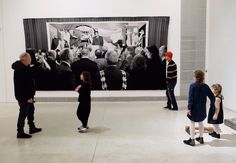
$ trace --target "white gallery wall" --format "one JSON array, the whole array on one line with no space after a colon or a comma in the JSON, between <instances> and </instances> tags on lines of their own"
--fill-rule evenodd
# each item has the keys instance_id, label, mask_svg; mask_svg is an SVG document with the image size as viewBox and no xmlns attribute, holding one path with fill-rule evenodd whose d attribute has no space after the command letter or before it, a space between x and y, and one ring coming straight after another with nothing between
<instances>
[{"instance_id":1,"label":"white gallery wall","mask_svg":"<svg viewBox=\"0 0 236 163\"><path fill-rule=\"evenodd\" d=\"M6 80L5 75L6 77L5 72L5 59L3 47L3 16L2 1L0 0L0 59L1 57L0 62L0 101L6 101L6 95L5 82Z\"/></svg>"},{"instance_id":2,"label":"white gallery wall","mask_svg":"<svg viewBox=\"0 0 236 163\"><path fill-rule=\"evenodd\" d=\"M218 83L222 84L223 88L224 102L224 106L231 109L236 111L236 104L235 100L236 96L236 62L235 64L236 58L236 54L235 50L236 44L236 0L208 0L207 19L207 51L206 62L208 73L207 72L209 86L214 83Z\"/></svg>"},{"instance_id":3,"label":"white gallery wall","mask_svg":"<svg viewBox=\"0 0 236 163\"><path fill-rule=\"evenodd\" d=\"M180 66L180 6L181 0L121 0L117 1L107 0L92 0L88 1L82 0L41 0L2 0L0 11L0 52L1 56L0 67L1 65L0 74L1 78L0 83L1 92L0 97L1 102L10 102L15 101L14 97L13 76L13 72L10 65L17 59L19 54L25 50L25 44L23 22L23 18L28 18L73 17L107 17L130 16L170 16L170 20L168 40L168 48L174 52L174 59ZM176 89L176 94L179 95L179 83ZM63 96L63 92L59 94ZM151 93L155 95L155 92Z\"/></svg>"}]
</instances>

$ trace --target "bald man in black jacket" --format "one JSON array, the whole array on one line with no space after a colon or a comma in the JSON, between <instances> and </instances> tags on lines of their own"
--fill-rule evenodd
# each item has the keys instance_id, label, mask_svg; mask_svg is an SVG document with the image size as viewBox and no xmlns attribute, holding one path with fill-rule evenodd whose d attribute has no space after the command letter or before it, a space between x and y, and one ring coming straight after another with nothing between
<instances>
[{"instance_id":1,"label":"bald man in black jacket","mask_svg":"<svg viewBox=\"0 0 236 163\"><path fill-rule=\"evenodd\" d=\"M31 66L31 55L25 52L20 55L20 60L12 64L12 68L14 69L14 84L15 94L16 100L17 100L20 107L19 111L19 115L17 125L17 138L31 138L32 136L24 132L24 126L26 117L27 117L29 126L29 133L32 134L38 132L39 132L43 129L39 128L36 128L34 122L34 110L35 110L33 102L34 102L35 88L35 82L33 77L34 71L34 67Z\"/></svg>"}]
</instances>

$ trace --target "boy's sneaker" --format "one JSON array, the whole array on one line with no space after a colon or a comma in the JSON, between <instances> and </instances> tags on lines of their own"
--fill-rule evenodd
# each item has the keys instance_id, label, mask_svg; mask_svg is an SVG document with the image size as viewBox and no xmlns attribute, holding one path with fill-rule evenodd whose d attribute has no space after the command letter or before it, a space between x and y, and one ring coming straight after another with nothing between
<instances>
[{"instance_id":1,"label":"boy's sneaker","mask_svg":"<svg viewBox=\"0 0 236 163\"><path fill-rule=\"evenodd\" d=\"M201 144L205 144L204 143L203 137L197 137L196 140L197 141Z\"/></svg>"},{"instance_id":2,"label":"boy's sneaker","mask_svg":"<svg viewBox=\"0 0 236 163\"><path fill-rule=\"evenodd\" d=\"M33 137L31 135L24 133L18 133L17 136L17 138L23 139L27 139Z\"/></svg>"},{"instance_id":3,"label":"boy's sneaker","mask_svg":"<svg viewBox=\"0 0 236 163\"><path fill-rule=\"evenodd\" d=\"M189 138L188 140L184 140L183 142L188 145L193 146L195 146L195 143L194 139Z\"/></svg>"}]
</instances>

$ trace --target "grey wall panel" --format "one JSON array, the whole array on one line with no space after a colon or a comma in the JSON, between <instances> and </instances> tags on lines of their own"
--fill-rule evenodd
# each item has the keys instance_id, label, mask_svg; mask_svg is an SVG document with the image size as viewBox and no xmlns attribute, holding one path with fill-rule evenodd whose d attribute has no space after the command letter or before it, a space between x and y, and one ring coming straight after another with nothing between
<instances>
[{"instance_id":1,"label":"grey wall panel","mask_svg":"<svg viewBox=\"0 0 236 163\"><path fill-rule=\"evenodd\" d=\"M181 42L180 53L181 61L180 72L181 70L180 77L180 93L181 97L187 97L188 95L188 89L191 82L193 82L193 71L197 69L205 70L205 61L206 39L206 15L207 1L205 0L182 0L181 3Z\"/></svg>"}]
</instances>

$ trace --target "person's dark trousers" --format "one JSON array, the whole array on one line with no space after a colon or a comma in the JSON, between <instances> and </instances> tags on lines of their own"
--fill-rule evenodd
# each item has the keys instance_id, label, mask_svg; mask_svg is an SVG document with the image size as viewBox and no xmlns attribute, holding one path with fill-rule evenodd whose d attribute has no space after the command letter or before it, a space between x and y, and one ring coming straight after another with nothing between
<instances>
[{"instance_id":1,"label":"person's dark trousers","mask_svg":"<svg viewBox=\"0 0 236 163\"><path fill-rule=\"evenodd\" d=\"M172 82L167 83L167 89L166 93L168 101L167 102L167 106L170 106L171 108L171 104L173 105L173 109L178 110L178 108L176 100L174 93L174 89L176 85L176 81L172 81Z\"/></svg>"},{"instance_id":2,"label":"person's dark trousers","mask_svg":"<svg viewBox=\"0 0 236 163\"><path fill-rule=\"evenodd\" d=\"M91 109L90 103L80 103L77 110L77 116L78 118L81 122L83 126L83 127L87 127L89 115L90 115L90 107Z\"/></svg>"},{"instance_id":3,"label":"person's dark trousers","mask_svg":"<svg viewBox=\"0 0 236 163\"><path fill-rule=\"evenodd\" d=\"M34 109L35 111L34 104L32 103L22 102L18 101L19 106L20 106L18 119L17 124L17 129L18 133L24 133L24 130L25 120L27 116L29 126L31 127L35 127L34 124Z\"/></svg>"},{"instance_id":4,"label":"person's dark trousers","mask_svg":"<svg viewBox=\"0 0 236 163\"><path fill-rule=\"evenodd\" d=\"M166 92L167 102L167 106L165 107L171 108L171 100L169 96L168 89L166 87Z\"/></svg>"},{"instance_id":5,"label":"person's dark trousers","mask_svg":"<svg viewBox=\"0 0 236 163\"><path fill-rule=\"evenodd\" d=\"M32 128L36 128L34 122L34 114L35 110L34 103L31 103L30 106L29 113L27 118L29 127Z\"/></svg>"}]
</instances>

